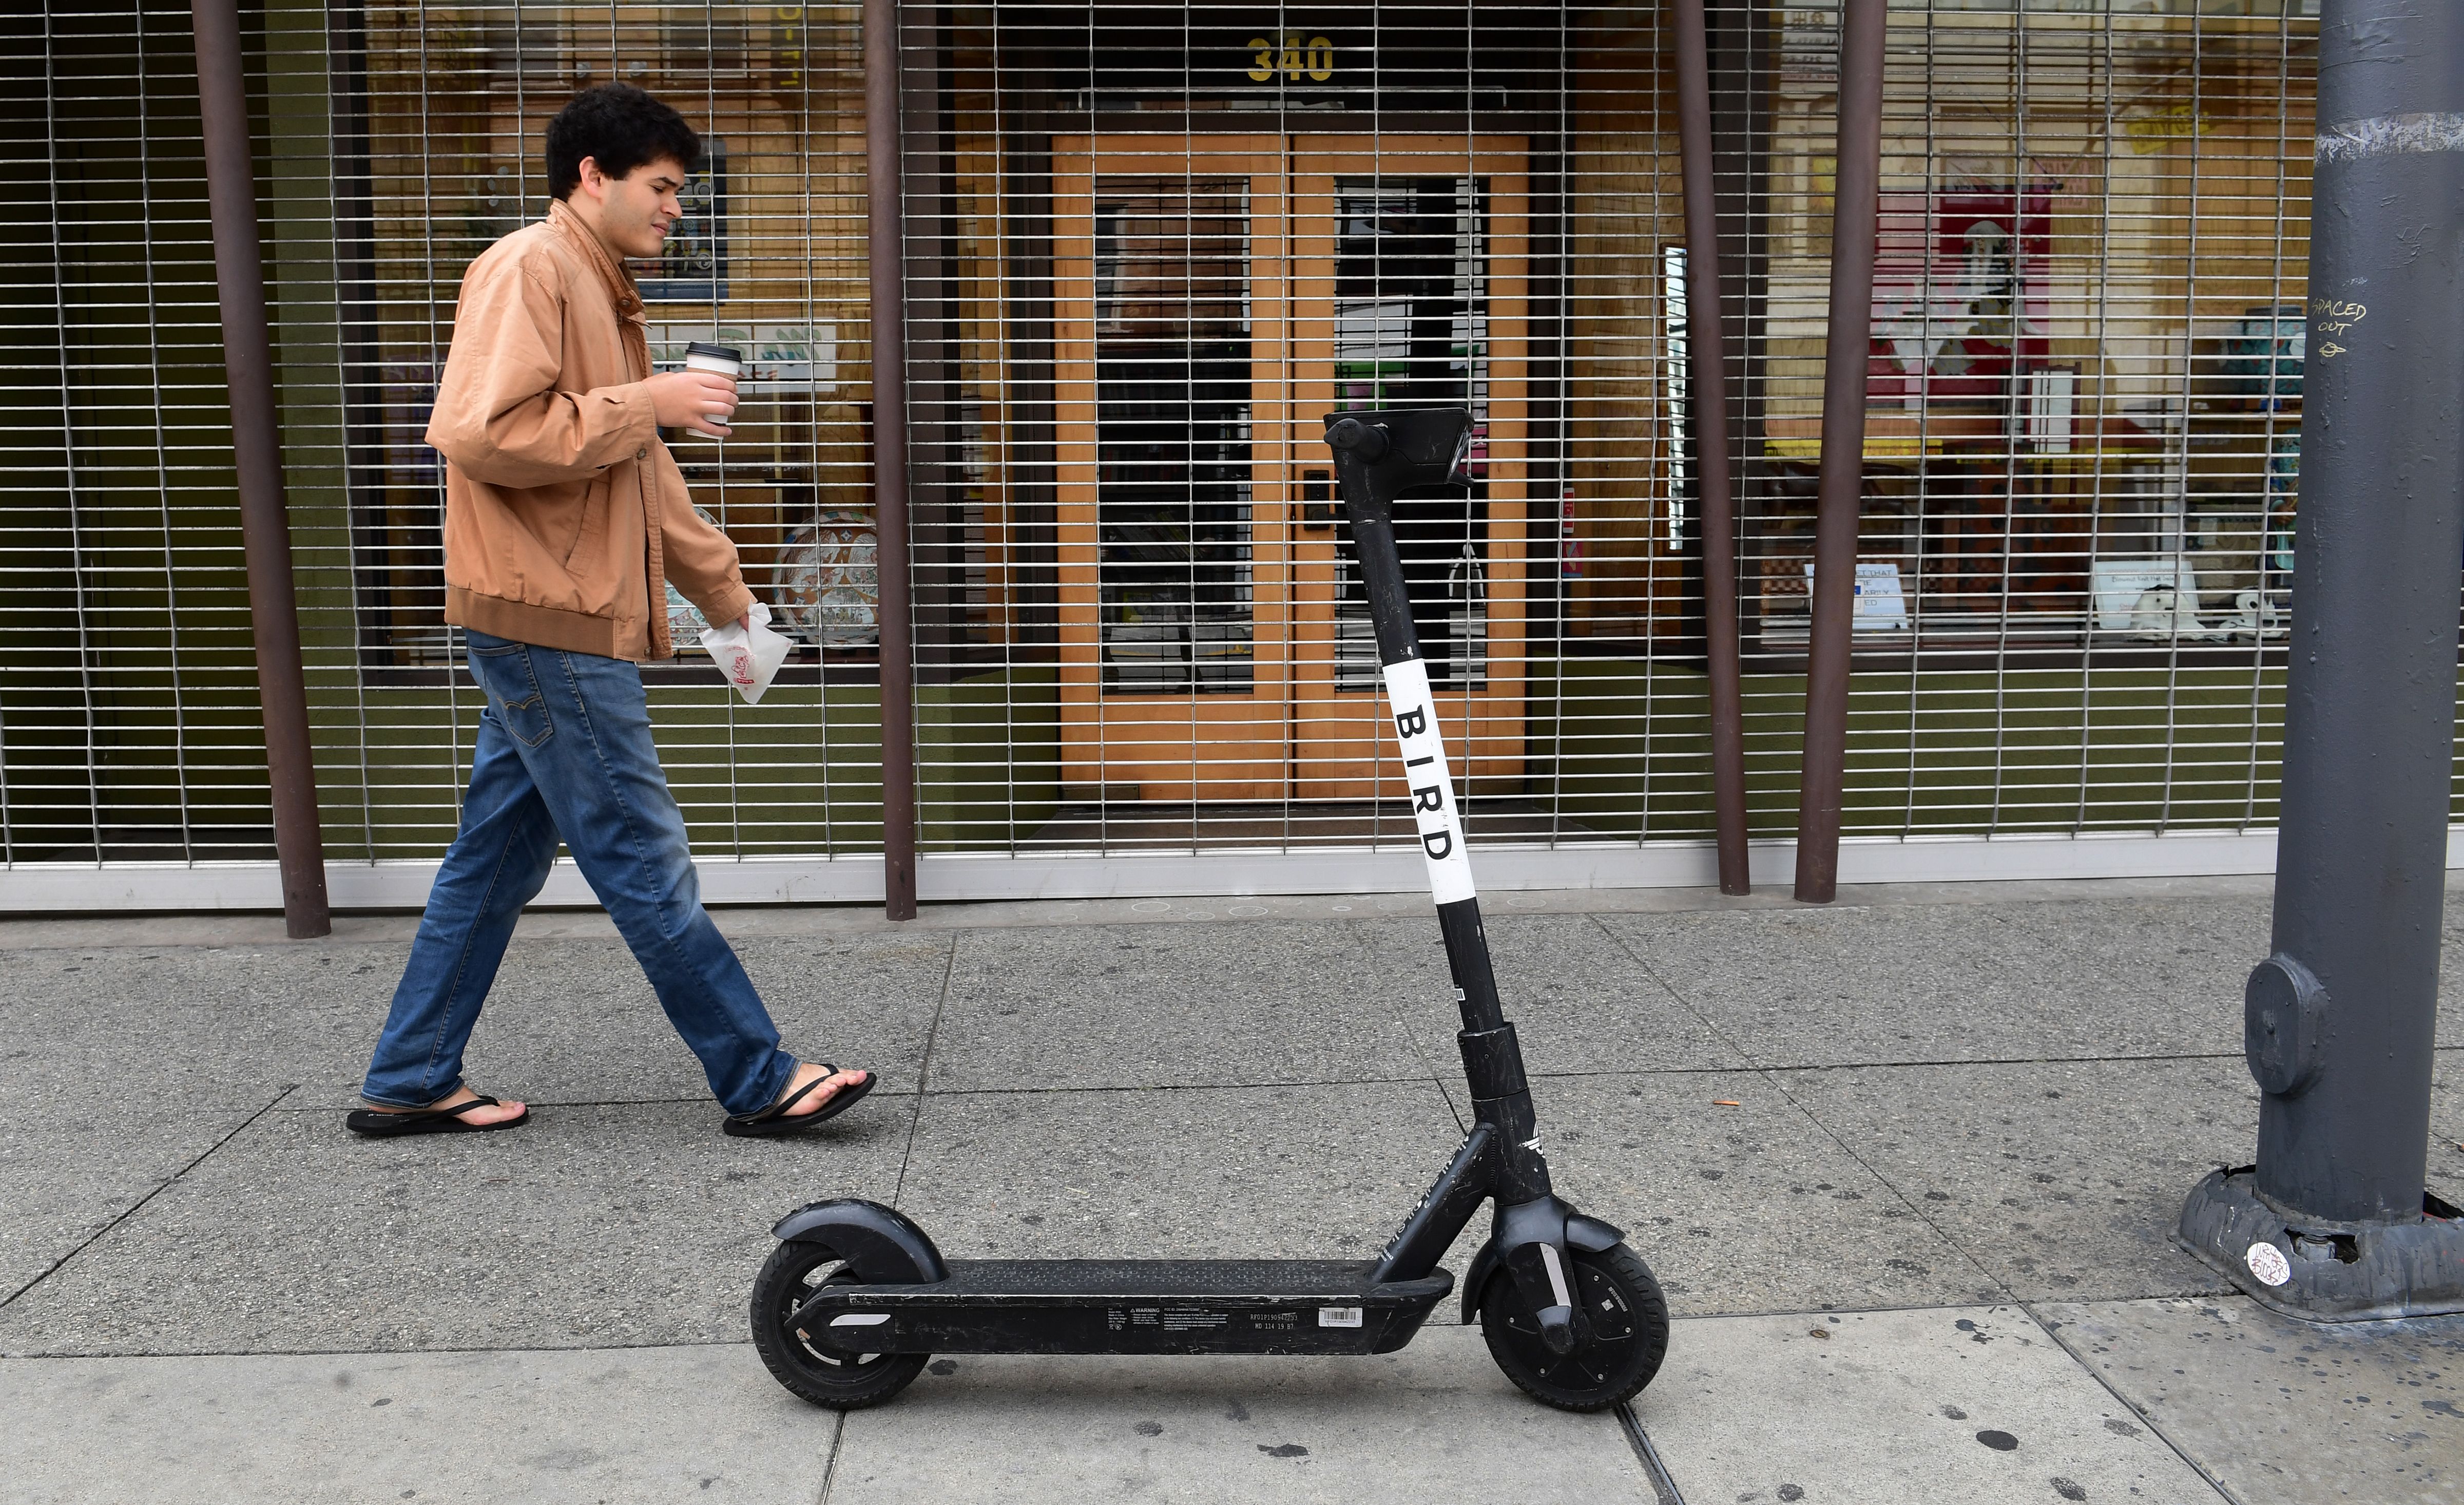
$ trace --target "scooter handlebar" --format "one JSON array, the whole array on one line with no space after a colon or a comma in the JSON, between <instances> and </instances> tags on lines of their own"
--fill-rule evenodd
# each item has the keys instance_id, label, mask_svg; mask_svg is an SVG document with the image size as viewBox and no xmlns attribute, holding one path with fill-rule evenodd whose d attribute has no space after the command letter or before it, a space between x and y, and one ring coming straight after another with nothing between
<instances>
[{"instance_id":1,"label":"scooter handlebar","mask_svg":"<svg viewBox=\"0 0 2464 1505\"><path fill-rule=\"evenodd\" d=\"M1405 491L1463 481L1472 431L1471 413L1460 409L1363 410L1325 415L1326 441L1335 453L1339 471L1357 468L1373 505L1383 508Z\"/></svg>"}]
</instances>

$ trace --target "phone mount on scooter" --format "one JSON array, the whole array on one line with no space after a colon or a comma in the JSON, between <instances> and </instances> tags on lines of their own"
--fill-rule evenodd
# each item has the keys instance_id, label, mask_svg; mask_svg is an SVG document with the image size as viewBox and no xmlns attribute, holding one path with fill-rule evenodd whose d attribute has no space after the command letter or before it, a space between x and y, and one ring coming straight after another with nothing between
<instances>
[{"instance_id":1,"label":"phone mount on scooter","mask_svg":"<svg viewBox=\"0 0 2464 1505\"><path fill-rule=\"evenodd\" d=\"M1665 1352L1666 1304L1651 1273L1613 1226L1579 1212L1552 1192L1515 1030L1503 1017L1441 730L1449 706L1429 686L1393 528L1394 503L1418 491L1464 484L1472 418L1458 409L1352 411L1327 415L1327 430L1373 622L1390 714L1463 1025L1458 1037L1476 1120L1454 1156L1375 1260L946 1260L918 1226L893 1208L851 1198L810 1204L781 1221L753 1295L754 1340L775 1378L807 1401L843 1409L880 1404L911 1383L933 1352L1131 1354L1375 1354L1403 1347L1454 1284L1441 1261L1485 1200L1496 1203L1490 1235L1472 1261L1462 1290L1463 1320L1479 1323L1494 1361L1526 1392L1559 1408L1595 1411L1620 1403L1649 1383Z\"/></svg>"}]
</instances>

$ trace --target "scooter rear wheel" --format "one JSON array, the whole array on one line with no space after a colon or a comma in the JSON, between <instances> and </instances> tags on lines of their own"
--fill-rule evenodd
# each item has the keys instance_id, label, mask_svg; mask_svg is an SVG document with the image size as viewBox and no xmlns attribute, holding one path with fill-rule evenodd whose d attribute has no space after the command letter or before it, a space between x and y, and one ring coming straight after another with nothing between
<instances>
[{"instance_id":1,"label":"scooter rear wheel","mask_svg":"<svg viewBox=\"0 0 2464 1505\"><path fill-rule=\"evenodd\" d=\"M861 1283L836 1253L822 1244L793 1241L780 1243L765 1262L756 1281L751 1305L751 1325L755 1345L768 1369L785 1388L814 1405L847 1411L880 1405L898 1394L921 1372L931 1356L918 1354L847 1355L811 1341L791 1328L792 1314L822 1286Z\"/></svg>"},{"instance_id":2,"label":"scooter rear wheel","mask_svg":"<svg viewBox=\"0 0 2464 1505\"><path fill-rule=\"evenodd\" d=\"M1670 1325L1664 1296L1645 1262L1621 1243L1601 1253L1571 1251L1575 1296L1584 1306L1593 1337L1564 1357L1551 1352L1515 1282L1502 1272L1488 1281L1480 1308L1483 1334L1495 1362L1517 1386L1550 1406L1591 1413L1614 1406L1641 1390L1656 1374L1665 1355Z\"/></svg>"}]
</instances>

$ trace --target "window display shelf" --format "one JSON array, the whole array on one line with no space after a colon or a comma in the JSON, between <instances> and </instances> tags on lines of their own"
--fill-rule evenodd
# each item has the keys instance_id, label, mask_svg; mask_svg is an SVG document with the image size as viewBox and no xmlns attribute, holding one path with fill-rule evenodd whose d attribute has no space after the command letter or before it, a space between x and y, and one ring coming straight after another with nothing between
<instances>
[{"instance_id":1,"label":"window display shelf","mask_svg":"<svg viewBox=\"0 0 2464 1505\"><path fill-rule=\"evenodd\" d=\"M1966 407L1929 411L1876 410L1868 415L1859 530L1860 564L1857 647L1960 651L1999 643L2214 642L2270 634L2279 614L2282 579L2263 561L2256 498L2268 452L2262 443L2246 468L2254 489L2238 515L2185 508L2183 440L2120 415L1991 411ZM1790 416L1768 424L1764 493L1749 520L1748 624L1763 651L1789 653L1804 644L1820 447L1817 419Z\"/></svg>"}]
</instances>

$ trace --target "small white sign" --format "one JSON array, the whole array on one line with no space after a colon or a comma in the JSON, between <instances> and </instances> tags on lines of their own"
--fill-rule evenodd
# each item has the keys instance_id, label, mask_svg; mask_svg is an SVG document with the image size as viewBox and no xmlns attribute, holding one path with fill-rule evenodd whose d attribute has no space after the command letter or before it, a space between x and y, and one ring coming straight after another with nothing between
<instances>
[{"instance_id":1,"label":"small white sign","mask_svg":"<svg viewBox=\"0 0 2464 1505\"><path fill-rule=\"evenodd\" d=\"M2067 370L2044 370L2026 374L2022 379L2027 399L2027 437L2036 453L2046 454L2069 454L2072 451L2077 374Z\"/></svg>"},{"instance_id":2,"label":"small white sign","mask_svg":"<svg viewBox=\"0 0 2464 1505\"><path fill-rule=\"evenodd\" d=\"M1360 1328L1363 1324L1363 1309L1358 1307L1331 1307L1318 1309L1318 1323L1321 1327L1335 1328Z\"/></svg>"},{"instance_id":3,"label":"small white sign","mask_svg":"<svg viewBox=\"0 0 2464 1505\"><path fill-rule=\"evenodd\" d=\"M2270 1288L2280 1286L2290 1279L2290 1266L2285 1254L2270 1243L2260 1242L2250 1246L2245 1256L2246 1264L2255 1278Z\"/></svg>"},{"instance_id":4,"label":"small white sign","mask_svg":"<svg viewBox=\"0 0 2464 1505\"><path fill-rule=\"evenodd\" d=\"M745 326L701 323L673 324L649 323L644 328L653 371L660 372L682 369L688 344L698 342L743 350L752 343L752 330Z\"/></svg>"},{"instance_id":5,"label":"small white sign","mask_svg":"<svg viewBox=\"0 0 2464 1505\"><path fill-rule=\"evenodd\" d=\"M2092 566L2091 584L2097 631L2124 631L2145 625L2138 618L2142 598L2149 591L2166 589L2196 599L2197 576L2189 562L2171 555L2160 558L2096 561Z\"/></svg>"},{"instance_id":6,"label":"small white sign","mask_svg":"<svg viewBox=\"0 0 2464 1505\"><path fill-rule=\"evenodd\" d=\"M1910 626L1901 572L1896 564L1860 563L1857 565L1852 631L1906 631ZM1810 599L1815 565L1810 561L1804 564Z\"/></svg>"},{"instance_id":7,"label":"small white sign","mask_svg":"<svg viewBox=\"0 0 2464 1505\"><path fill-rule=\"evenodd\" d=\"M836 389L837 361L837 338L835 324L826 322L808 325L757 325L750 354L750 382L785 384L795 388L832 393Z\"/></svg>"},{"instance_id":8,"label":"small white sign","mask_svg":"<svg viewBox=\"0 0 2464 1505\"><path fill-rule=\"evenodd\" d=\"M720 325L683 323L650 323L644 328L654 372L682 368L686 346L694 341L737 348L746 355L746 368L738 385L746 390L775 389L835 393L838 369L838 339L834 322L805 324Z\"/></svg>"}]
</instances>

